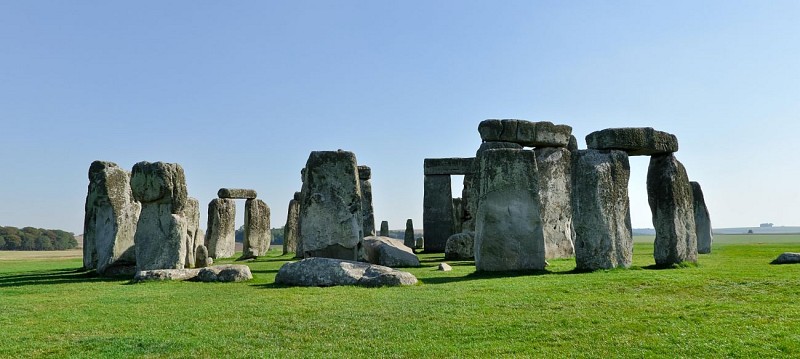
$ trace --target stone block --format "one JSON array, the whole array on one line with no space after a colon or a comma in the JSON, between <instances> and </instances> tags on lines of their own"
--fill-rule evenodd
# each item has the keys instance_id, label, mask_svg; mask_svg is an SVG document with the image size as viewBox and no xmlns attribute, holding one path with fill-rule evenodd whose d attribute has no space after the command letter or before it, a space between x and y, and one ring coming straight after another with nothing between
<instances>
[{"instance_id":1,"label":"stone block","mask_svg":"<svg viewBox=\"0 0 800 359\"><path fill-rule=\"evenodd\" d=\"M657 265L666 266L683 262L697 262L697 238L693 204L693 193L684 166L677 160L673 154L651 156L647 177L648 200L653 217L653 222L656 233L654 245L654 257Z\"/></svg>"},{"instance_id":2,"label":"stone block","mask_svg":"<svg viewBox=\"0 0 800 359\"><path fill-rule=\"evenodd\" d=\"M218 198L229 199L253 199L257 197L257 192L252 189L247 189L225 188L221 188L218 192Z\"/></svg>"},{"instance_id":3,"label":"stone block","mask_svg":"<svg viewBox=\"0 0 800 359\"><path fill-rule=\"evenodd\" d=\"M608 150L621 150L627 152L629 156L669 154L678 151L678 142L675 135L665 132L655 130L652 128L647 127L645 128L611 128L593 132L586 136L586 142L589 149Z\"/></svg>"}]
</instances>

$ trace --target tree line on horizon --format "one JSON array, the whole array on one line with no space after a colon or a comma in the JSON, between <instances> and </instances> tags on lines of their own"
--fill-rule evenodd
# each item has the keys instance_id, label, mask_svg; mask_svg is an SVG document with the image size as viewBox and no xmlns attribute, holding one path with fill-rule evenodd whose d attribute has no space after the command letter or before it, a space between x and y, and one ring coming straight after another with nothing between
<instances>
[{"instance_id":1,"label":"tree line on horizon","mask_svg":"<svg viewBox=\"0 0 800 359\"><path fill-rule=\"evenodd\" d=\"M21 229L14 227L6 227L0 226L0 250L63 250L76 248L78 244L73 233L60 230L43 229L30 227L25 227Z\"/></svg>"}]
</instances>

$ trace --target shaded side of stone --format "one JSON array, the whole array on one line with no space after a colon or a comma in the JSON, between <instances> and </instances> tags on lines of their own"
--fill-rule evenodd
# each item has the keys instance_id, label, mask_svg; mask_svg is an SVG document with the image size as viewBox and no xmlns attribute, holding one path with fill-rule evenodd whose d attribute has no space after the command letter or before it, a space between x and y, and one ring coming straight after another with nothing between
<instances>
[{"instance_id":1,"label":"shaded side of stone","mask_svg":"<svg viewBox=\"0 0 800 359\"><path fill-rule=\"evenodd\" d=\"M365 236L375 235L375 222L373 204L372 186L369 178L359 178L362 202L362 210L363 232ZM364 166L359 166L359 175L362 172L361 167L366 167L368 171L370 167Z\"/></svg>"},{"instance_id":2,"label":"shaded side of stone","mask_svg":"<svg viewBox=\"0 0 800 359\"><path fill-rule=\"evenodd\" d=\"M449 175L427 175L424 179L423 220L423 229L425 240L425 252L432 253L440 253L444 252L447 238L454 233L452 192L451 187L451 180Z\"/></svg>"},{"instance_id":3,"label":"shaded side of stone","mask_svg":"<svg viewBox=\"0 0 800 359\"><path fill-rule=\"evenodd\" d=\"M299 233L299 226L300 204L299 200L291 199L288 206L286 225L284 227L284 231L283 254L292 253L297 253L297 248Z\"/></svg>"},{"instance_id":4,"label":"shaded side of stone","mask_svg":"<svg viewBox=\"0 0 800 359\"><path fill-rule=\"evenodd\" d=\"M474 232L464 232L462 233L457 233L448 238L445 251L445 260L470 260L474 259Z\"/></svg>"},{"instance_id":5,"label":"shaded side of stone","mask_svg":"<svg viewBox=\"0 0 800 359\"><path fill-rule=\"evenodd\" d=\"M656 235L654 245L654 257L657 265L664 266L685 262L697 262L697 238L693 204L693 193L684 166L671 154L651 156L647 177L648 202L651 208Z\"/></svg>"},{"instance_id":6,"label":"shaded side of stone","mask_svg":"<svg viewBox=\"0 0 800 359\"><path fill-rule=\"evenodd\" d=\"M464 211L462 198L453 198L453 213L454 233L458 233L462 232L463 228L463 213Z\"/></svg>"},{"instance_id":7,"label":"shaded side of stone","mask_svg":"<svg viewBox=\"0 0 800 359\"><path fill-rule=\"evenodd\" d=\"M404 245L410 248L414 248L415 246L415 237L413 223L412 219L407 219L406 226L404 234Z\"/></svg>"},{"instance_id":8,"label":"shaded side of stone","mask_svg":"<svg viewBox=\"0 0 800 359\"><path fill-rule=\"evenodd\" d=\"M706 254L711 253L713 238L712 229L709 212L706 205L702 189L698 182L689 182L692 188L694 215L696 228L697 242L697 250L699 254Z\"/></svg>"},{"instance_id":9,"label":"shaded side of stone","mask_svg":"<svg viewBox=\"0 0 800 359\"><path fill-rule=\"evenodd\" d=\"M380 226L380 230L379 235L383 237L388 237L389 235L389 228L388 221L382 221Z\"/></svg>"}]
</instances>

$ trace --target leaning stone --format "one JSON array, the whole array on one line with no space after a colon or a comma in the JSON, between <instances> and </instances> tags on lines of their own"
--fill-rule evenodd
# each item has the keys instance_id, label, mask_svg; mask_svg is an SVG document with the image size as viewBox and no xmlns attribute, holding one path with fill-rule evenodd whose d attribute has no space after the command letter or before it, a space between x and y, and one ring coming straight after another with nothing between
<instances>
[{"instance_id":1,"label":"leaning stone","mask_svg":"<svg viewBox=\"0 0 800 359\"><path fill-rule=\"evenodd\" d=\"M785 252L780 255L774 260L770 263L773 264L795 264L800 263L800 253L789 252Z\"/></svg>"},{"instance_id":2,"label":"leaning stone","mask_svg":"<svg viewBox=\"0 0 800 359\"><path fill-rule=\"evenodd\" d=\"M628 268L631 264L633 245L628 193L628 183L630 175L629 159L625 152L618 151L580 150L574 153L572 176L572 203L575 238L574 243L577 270L593 270L620 267Z\"/></svg>"},{"instance_id":3,"label":"leaning stone","mask_svg":"<svg viewBox=\"0 0 800 359\"><path fill-rule=\"evenodd\" d=\"M675 135L665 132L655 130L648 127L646 128L611 128L593 132L586 136L587 145L589 149L608 150L619 150L626 151L629 156L670 154L678 151L678 142Z\"/></svg>"},{"instance_id":4,"label":"leaning stone","mask_svg":"<svg viewBox=\"0 0 800 359\"><path fill-rule=\"evenodd\" d=\"M230 199L215 198L210 201L208 208L207 230L205 240L205 244L208 249L210 257L218 259L221 258L231 258L235 253L235 211L236 209L234 200Z\"/></svg>"},{"instance_id":5,"label":"leaning stone","mask_svg":"<svg viewBox=\"0 0 800 359\"><path fill-rule=\"evenodd\" d=\"M413 285L417 283L417 279L412 274L383 266L345 260L315 257L317 258L309 258L296 262L290 262L283 265L279 270L275 280L276 284L295 286L318 286L322 287L346 285L364 286L368 287Z\"/></svg>"},{"instance_id":6,"label":"leaning stone","mask_svg":"<svg viewBox=\"0 0 800 359\"><path fill-rule=\"evenodd\" d=\"M270 209L266 203L259 199L248 199L245 204L245 218L243 248L243 253L240 259L246 259L255 258L259 256L265 255L269 248L272 237L270 223Z\"/></svg>"},{"instance_id":7,"label":"leaning stone","mask_svg":"<svg viewBox=\"0 0 800 359\"><path fill-rule=\"evenodd\" d=\"M388 221L382 221L380 226L380 230L379 235L384 237L388 237L389 236L389 232Z\"/></svg>"},{"instance_id":8,"label":"leaning stone","mask_svg":"<svg viewBox=\"0 0 800 359\"><path fill-rule=\"evenodd\" d=\"M200 268L207 267L211 265L211 258L209 258L208 250L206 246L201 244L196 247L195 254L195 268Z\"/></svg>"},{"instance_id":9,"label":"leaning stone","mask_svg":"<svg viewBox=\"0 0 800 359\"><path fill-rule=\"evenodd\" d=\"M96 269L97 273L105 276L107 271L116 267L127 267L134 266L136 261L134 245L134 238L142 205L133 198L130 183L130 174L112 162L94 161L90 166L88 175L89 181L85 207L84 236L83 255L84 269Z\"/></svg>"},{"instance_id":10,"label":"leaning stone","mask_svg":"<svg viewBox=\"0 0 800 359\"><path fill-rule=\"evenodd\" d=\"M257 196L257 192L252 189L245 189L225 188L221 188L218 192L218 197L228 199L255 199Z\"/></svg>"},{"instance_id":11,"label":"leaning stone","mask_svg":"<svg viewBox=\"0 0 800 359\"><path fill-rule=\"evenodd\" d=\"M404 233L404 239L403 243L406 247L413 248L415 247L414 228L412 219L407 219L405 232Z\"/></svg>"},{"instance_id":12,"label":"leaning stone","mask_svg":"<svg viewBox=\"0 0 800 359\"><path fill-rule=\"evenodd\" d=\"M364 238L363 242L364 246L364 252L366 261L370 263L391 267L418 267L420 264L418 257L413 253L413 249L404 245L400 240L387 237L377 236L370 236Z\"/></svg>"},{"instance_id":13,"label":"leaning stone","mask_svg":"<svg viewBox=\"0 0 800 359\"><path fill-rule=\"evenodd\" d=\"M284 255L291 252L297 253L300 207L300 192L295 192L294 198L289 203L286 223L284 227L284 232L283 253Z\"/></svg>"},{"instance_id":14,"label":"leaning stone","mask_svg":"<svg viewBox=\"0 0 800 359\"><path fill-rule=\"evenodd\" d=\"M539 174L539 192L545 244L545 259L564 258L574 257L572 208L571 201L572 189L571 166L571 152L565 148L558 148L549 147L535 149L537 165Z\"/></svg>"},{"instance_id":15,"label":"leaning stone","mask_svg":"<svg viewBox=\"0 0 800 359\"><path fill-rule=\"evenodd\" d=\"M440 263L437 269L439 271L452 271L452 267L446 263Z\"/></svg>"},{"instance_id":16,"label":"leaning stone","mask_svg":"<svg viewBox=\"0 0 800 359\"><path fill-rule=\"evenodd\" d=\"M131 177L131 187L134 198L142 203L142 209L140 214L134 239L136 256L136 265L138 271L157 269L183 269L186 264L186 237L188 230L187 220L184 212L187 206L188 200L184 171L179 164L159 162L154 163L140 162L134 165Z\"/></svg>"},{"instance_id":17,"label":"leaning stone","mask_svg":"<svg viewBox=\"0 0 800 359\"><path fill-rule=\"evenodd\" d=\"M648 199L653 217L653 222L656 233L654 244L654 256L656 265L663 266L685 262L697 262L697 238L694 214L692 189L684 167L672 154L651 156L647 177L647 185Z\"/></svg>"},{"instance_id":18,"label":"leaning stone","mask_svg":"<svg viewBox=\"0 0 800 359\"><path fill-rule=\"evenodd\" d=\"M539 180L536 165L536 157L534 151L522 150L499 149L486 151L480 155L481 171L480 198L476 222L475 245L475 262L477 271L543 270L545 265L545 254L539 195Z\"/></svg>"},{"instance_id":19,"label":"leaning stone","mask_svg":"<svg viewBox=\"0 0 800 359\"><path fill-rule=\"evenodd\" d=\"M464 232L462 233L457 233L448 238L445 251L445 260L470 260L474 259L474 232Z\"/></svg>"},{"instance_id":20,"label":"leaning stone","mask_svg":"<svg viewBox=\"0 0 800 359\"><path fill-rule=\"evenodd\" d=\"M694 214L697 238L697 249L699 254L706 254L711 253L712 243L713 239L712 228L710 221L710 216L706 206L701 186L698 182L690 182L692 189Z\"/></svg>"},{"instance_id":21,"label":"leaning stone","mask_svg":"<svg viewBox=\"0 0 800 359\"><path fill-rule=\"evenodd\" d=\"M200 208L198 200L190 196L187 200L187 205L184 211L184 216L186 217L187 225L187 231L185 239L186 245L186 253L185 266L190 267L194 265L196 261L195 256L195 249L198 243L202 244L204 241L204 237L199 235Z\"/></svg>"},{"instance_id":22,"label":"leaning stone","mask_svg":"<svg viewBox=\"0 0 800 359\"><path fill-rule=\"evenodd\" d=\"M197 275L196 280L203 282L239 282L251 280L253 277L250 268L245 265L238 265L228 264L226 265L218 265L199 269L199 273Z\"/></svg>"}]
</instances>

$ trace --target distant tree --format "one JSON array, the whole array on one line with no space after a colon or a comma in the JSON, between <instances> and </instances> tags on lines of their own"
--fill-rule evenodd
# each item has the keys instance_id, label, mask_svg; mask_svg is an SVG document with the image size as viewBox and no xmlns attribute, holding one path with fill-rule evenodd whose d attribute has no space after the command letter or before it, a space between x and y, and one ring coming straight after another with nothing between
<instances>
[{"instance_id":1,"label":"distant tree","mask_svg":"<svg viewBox=\"0 0 800 359\"><path fill-rule=\"evenodd\" d=\"M36 241L35 237L31 236L30 235L26 233L23 237L22 239L22 243L20 247L20 249L25 250L35 250L36 248Z\"/></svg>"},{"instance_id":2,"label":"distant tree","mask_svg":"<svg viewBox=\"0 0 800 359\"><path fill-rule=\"evenodd\" d=\"M0 250L3 250L5 246L5 239L3 235L0 235Z\"/></svg>"},{"instance_id":3,"label":"distant tree","mask_svg":"<svg viewBox=\"0 0 800 359\"><path fill-rule=\"evenodd\" d=\"M54 249L53 242L48 236L43 235L35 239L35 250L52 250Z\"/></svg>"},{"instance_id":4,"label":"distant tree","mask_svg":"<svg viewBox=\"0 0 800 359\"><path fill-rule=\"evenodd\" d=\"M60 230L54 230L26 227L21 230L14 227L0 227L0 249L11 250L42 250L69 249L76 248L78 245L73 233Z\"/></svg>"},{"instance_id":5,"label":"distant tree","mask_svg":"<svg viewBox=\"0 0 800 359\"><path fill-rule=\"evenodd\" d=\"M6 243L6 249L11 250L16 250L20 249L22 244L22 240L20 236L16 234L5 235Z\"/></svg>"}]
</instances>

